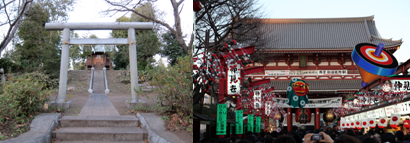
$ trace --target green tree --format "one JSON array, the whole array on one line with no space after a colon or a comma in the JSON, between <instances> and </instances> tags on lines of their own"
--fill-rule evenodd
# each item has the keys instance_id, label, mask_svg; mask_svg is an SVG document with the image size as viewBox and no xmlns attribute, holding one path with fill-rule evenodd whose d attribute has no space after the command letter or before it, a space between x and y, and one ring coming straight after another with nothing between
<instances>
[{"instance_id":1,"label":"green tree","mask_svg":"<svg viewBox=\"0 0 410 143\"><path fill-rule=\"evenodd\" d=\"M19 30L17 34L20 42L16 44L16 47L11 55L11 59L17 64L21 66L26 72L39 71L43 71L51 77L54 78L58 78L59 74L60 65L61 45L61 31L46 31L44 27L44 23L53 21L56 22L66 21L67 17L66 11L71 10L73 2L73 0L44 0L44 1L33 3L29 10L26 14L20 25Z\"/></svg>"},{"instance_id":2,"label":"green tree","mask_svg":"<svg viewBox=\"0 0 410 143\"><path fill-rule=\"evenodd\" d=\"M146 66L152 65L151 64L156 61L153 58L154 55L160 52L160 48L161 44L155 30L149 31L136 31L137 58L138 69L144 70ZM117 45L118 51L113 50L113 60L115 65L114 69L117 70L121 69L125 69L128 64L129 66L129 52L128 45ZM124 16L117 19L116 22L149 22L149 20L141 17L135 14L132 14L131 17L126 17ZM125 30L113 30L111 34L112 38L127 38L129 33ZM147 5L142 5L136 8L137 11L143 11L148 14L149 12L151 16L155 16L153 14L152 5L146 4Z\"/></svg>"},{"instance_id":3,"label":"green tree","mask_svg":"<svg viewBox=\"0 0 410 143\"><path fill-rule=\"evenodd\" d=\"M163 44L163 50L161 51L161 55L164 56L168 57L168 63L169 61L170 65L174 65L177 62L178 58L183 56L187 55L187 52L183 50L183 49L178 42L175 35L170 32L169 32L162 34Z\"/></svg>"}]
</instances>

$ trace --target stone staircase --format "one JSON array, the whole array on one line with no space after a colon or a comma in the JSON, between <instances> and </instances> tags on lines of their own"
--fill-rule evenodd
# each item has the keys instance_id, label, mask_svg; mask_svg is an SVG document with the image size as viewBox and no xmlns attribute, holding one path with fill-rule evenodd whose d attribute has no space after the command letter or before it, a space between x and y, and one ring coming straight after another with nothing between
<instances>
[{"instance_id":1,"label":"stone staircase","mask_svg":"<svg viewBox=\"0 0 410 143\"><path fill-rule=\"evenodd\" d=\"M103 70L94 70L93 84L92 91L93 89L93 93L105 93L105 83L104 74Z\"/></svg>"},{"instance_id":2,"label":"stone staircase","mask_svg":"<svg viewBox=\"0 0 410 143\"><path fill-rule=\"evenodd\" d=\"M144 143L144 140L147 140L148 134L139 127L140 125L139 120L134 116L63 116L59 121L60 128L53 132L53 138L57 139L56 143L90 143L103 142L130 143Z\"/></svg>"}]
</instances>

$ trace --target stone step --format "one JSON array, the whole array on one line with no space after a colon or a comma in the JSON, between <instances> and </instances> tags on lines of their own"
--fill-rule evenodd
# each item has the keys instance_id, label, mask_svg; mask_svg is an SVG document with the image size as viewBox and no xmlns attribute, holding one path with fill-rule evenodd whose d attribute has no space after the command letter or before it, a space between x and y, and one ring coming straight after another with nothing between
<instances>
[{"instance_id":1,"label":"stone step","mask_svg":"<svg viewBox=\"0 0 410 143\"><path fill-rule=\"evenodd\" d=\"M57 141L54 143L146 143L143 141Z\"/></svg>"},{"instance_id":2,"label":"stone step","mask_svg":"<svg viewBox=\"0 0 410 143\"><path fill-rule=\"evenodd\" d=\"M137 127L141 124L139 124L139 120L134 116L98 116L92 115L94 116L63 116L59 121L60 126L64 128L65 127Z\"/></svg>"},{"instance_id":3,"label":"stone step","mask_svg":"<svg viewBox=\"0 0 410 143\"><path fill-rule=\"evenodd\" d=\"M81 141L85 140L100 141L144 141L144 139L147 139L147 133L146 133L141 129L137 127L65 127L59 129L55 131L53 131L53 135L57 140L61 139L63 141Z\"/></svg>"}]
</instances>

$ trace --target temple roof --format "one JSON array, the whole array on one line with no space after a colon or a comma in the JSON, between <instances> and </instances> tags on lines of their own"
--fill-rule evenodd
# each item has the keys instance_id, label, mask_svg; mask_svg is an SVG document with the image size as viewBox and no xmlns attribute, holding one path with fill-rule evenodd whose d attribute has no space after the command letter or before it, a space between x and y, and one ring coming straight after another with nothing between
<instances>
[{"instance_id":1,"label":"temple roof","mask_svg":"<svg viewBox=\"0 0 410 143\"><path fill-rule=\"evenodd\" d=\"M375 25L374 16L369 16L367 17L343 18L323 18L301 19L262 19L262 25L260 29L266 32L262 38L262 39L267 40L266 44L262 47L257 48L273 49L316 49L352 49L356 44L365 42L376 44L381 43L385 44L385 48L399 46L404 42L401 40L382 39Z\"/></svg>"},{"instance_id":2,"label":"temple roof","mask_svg":"<svg viewBox=\"0 0 410 143\"><path fill-rule=\"evenodd\" d=\"M361 85L362 80L305 80L305 82L309 84L309 93L317 93L330 92L337 93L335 92L352 91L356 91L362 88ZM290 80L280 80L276 81L271 81L268 86L274 87L274 91L272 92L286 92L286 90L290 83Z\"/></svg>"}]
</instances>

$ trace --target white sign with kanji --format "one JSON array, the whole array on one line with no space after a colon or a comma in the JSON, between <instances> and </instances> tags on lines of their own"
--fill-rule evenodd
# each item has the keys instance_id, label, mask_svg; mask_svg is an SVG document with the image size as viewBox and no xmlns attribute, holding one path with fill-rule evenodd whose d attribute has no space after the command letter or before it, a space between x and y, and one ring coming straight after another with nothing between
<instances>
[{"instance_id":1,"label":"white sign with kanji","mask_svg":"<svg viewBox=\"0 0 410 143\"><path fill-rule=\"evenodd\" d=\"M241 82L239 78L241 77L240 71L239 66L240 68L240 64L228 64L228 69L227 86L228 84L227 89L228 90L227 93L229 95L233 95L240 94L241 89L240 84Z\"/></svg>"},{"instance_id":2,"label":"white sign with kanji","mask_svg":"<svg viewBox=\"0 0 410 143\"><path fill-rule=\"evenodd\" d=\"M265 104L265 114L268 115L270 114L271 110L271 105L272 101L266 101Z\"/></svg>"},{"instance_id":3,"label":"white sign with kanji","mask_svg":"<svg viewBox=\"0 0 410 143\"><path fill-rule=\"evenodd\" d=\"M397 92L406 91L410 92L410 79L403 80L399 80L391 79L392 89L390 89L394 92Z\"/></svg>"},{"instance_id":4,"label":"white sign with kanji","mask_svg":"<svg viewBox=\"0 0 410 143\"><path fill-rule=\"evenodd\" d=\"M257 109L261 108L261 93L262 95L261 90L254 90L254 96L253 94L254 104L254 108Z\"/></svg>"}]
</instances>

